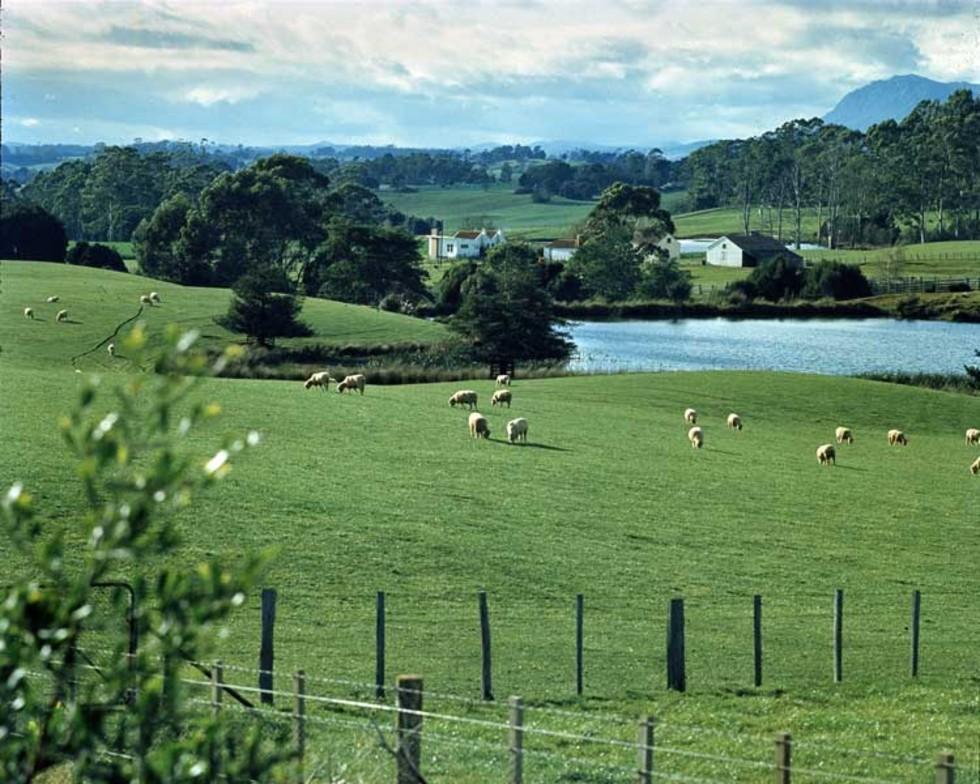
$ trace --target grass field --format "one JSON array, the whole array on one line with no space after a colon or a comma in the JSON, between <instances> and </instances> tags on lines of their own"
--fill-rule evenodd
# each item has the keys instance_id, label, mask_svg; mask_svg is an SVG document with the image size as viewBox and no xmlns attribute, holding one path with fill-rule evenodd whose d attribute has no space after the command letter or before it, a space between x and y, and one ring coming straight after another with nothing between
<instances>
[{"instance_id":1,"label":"grass field","mask_svg":"<svg viewBox=\"0 0 980 784\"><path fill-rule=\"evenodd\" d=\"M788 729L801 744L795 760L809 768L892 781L932 780L930 763L942 747L956 751L964 781L978 775L980 726L980 529L976 512L980 481L966 470L978 450L963 445L963 430L980 422L977 398L850 379L773 373L699 372L516 381L512 411L489 409L490 382L474 382L494 434L487 443L466 436L466 412L445 405L454 384L369 388L363 397L304 391L297 383L220 379L205 382L201 394L220 401L226 413L191 444L203 454L219 433L258 428L265 444L235 467L228 480L181 518L182 561L273 545L278 553L266 583L279 589L276 668L365 683L373 679L374 591L389 592L388 673L420 672L429 691L477 697L480 670L476 591L490 592L496 695L521 694L529 701L528 722L630 740L635 727L600 721L598 713L659 715L658 743L675 749L770 762L773 732ZM30 291L42 297L69 280L61 266L4 263L0 269L0 390L4 403L0 482L24 479L48 521L71 522L82 496L54 424L76 395L70 357L134 310L105 308L104 302L130 294L126 278L88 270L61 293L67 307L88 288L102 301L78 306L84 324L29 323L20 312ZM426 766L431 781L478 782L502 779L502 739L490 728L427 722ZM634 764L635 751L535 737L535 749L557 755L534 757L529 780L595 783L627 779L600 766ZM679 594L687 599L688 694L667 693L662 686L666 601ZM706 758L663 754L662 773L729 781L771 781L771 773ZM231 665L256 666L259 600L252 596L217 653ZM913 587L924 591L923 660L919 681L907 678L908 604ZM845 681L831 683L831 607L835 587L846 592ZM574 696L574 596L586 596L586 700ZM751 597L764 595L765 687L752 688ZM837 467L820 468L813 453L839 423L853 427L857 442L841 448ZM371 737L340 729L314 738L310 748L350 755ZM680 413L690 404L700 409L706 449L690 449ZM515 415L530 420L530 445L512 448L501 440L504 422ZM428 709L478 717L505 713L426 695ZM175 315L182 295L160 285L165 307L149 315L151 328ZM368 698L367 686L318 681L318 692ZM891 427L905 428L912 443L905 449L886 446L884 432ZM733 409L745 418L744 432L726 431L723 418ZM495 743L498 750L461 750L453 741ZM344 717L315 704L310 712L326 722ZM840 749L873 749L878 756L839 755ZM585 719L549 713L554 708L582 710ZM922 759L921 768L885 756Z\"/></svg>"}]
</instances>

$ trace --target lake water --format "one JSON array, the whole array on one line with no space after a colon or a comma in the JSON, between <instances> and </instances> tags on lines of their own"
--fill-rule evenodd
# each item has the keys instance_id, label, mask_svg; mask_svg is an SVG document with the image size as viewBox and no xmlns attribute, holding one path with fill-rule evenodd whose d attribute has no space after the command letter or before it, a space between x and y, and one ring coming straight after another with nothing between
<instances>
[{"instance_id":1,"label":"lake water","mask_svg":"<svg viewBox=\"0 0 980 784\"><path fill-rule=\"evenodd\" d=\"M975 363L974 349L980 349L980 325L925 321L903 321L882 319L770 320L730 320L720 318L655 321L572 322L568 329L578 349L570 367L584 371L735 369L770 370L845 375L876 371L941 372L963 372L963 365Z\"/></svg>"}]
</instances>

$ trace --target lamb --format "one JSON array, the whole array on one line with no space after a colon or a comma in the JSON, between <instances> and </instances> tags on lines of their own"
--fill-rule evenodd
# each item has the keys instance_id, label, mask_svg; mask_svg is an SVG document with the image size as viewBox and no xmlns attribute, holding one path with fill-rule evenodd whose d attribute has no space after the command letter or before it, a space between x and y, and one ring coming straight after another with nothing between
<instances>
[{"instance_id":1,"label":"lamb","mask_svg":"<svg viewBox=\"0 0 980 784\"><path fill-rule=\"evenodd\" d=\"M29 307L25 307L23 312L25 317L29 319L34 319L34 313L33 309Z\"/></svg>"},{"instance_id":2,"label":"lamb","mask_svg":"<svg viewBox=\"0 0 980 784\"><path fill-rule=\"evenodd\" d=\"M980 444L980 429L970 428L966 430L966 445L973 445Z\"/></svg>"},{"instance_id":3,"label":"lamb","mask_svg":"<svg viewBox=\"0 0 980 784\"><path fill-rule=\"evenodd\" d=\"M471 390L459 390L452 395L449 400L450 407L467 405L471 410L476 409L478 396L476 392Z\"/></svg>"},{"instance_id":4,"label":"lamb","mask_svg":"<svg viewBox=\"0 0 980 784\"><path fill-rule=\"evenodd\" d=\"M141 305L147 305L152 307L153 303L149 295L141 295L139 300Z\"/></svg>"},{"instance_id":5,"label":"lamb","mask_svg":"<svg viewBox=\"0 0 980 784\"><path fill-rule=\"evenodd\" d=\"M887 437L889 445L899 444L904 446L908 446L908 438L901 430L893 429L888 431Z\"/></svg>"},{"instance_id":6,"label":"lamb","mask_svg":"<svg viewBox=\"0 0 980 784\"><path fill-rule=\"evenodd\" d=\"M60 297L56 295L52 296L49 296L46 300L47 303L55 303L59 301Z\"/></svg>"},{"instance_id":7,"label":"lamb","mask_svg":"<svg viewBox=\"0 0 980 784\"><path fill-rule=\"evenodd\" d=\"M688 432L688 438L691 443L692 447L698 449L702 448L704 441L704 435L701 427L692 427Z\"/></svg>"},{"instance_id":8,"label":"lamb","mask_svg":"<svg viewBox=\"0 0 980 784\"><path fill-rule=\"evenodd\" d=\"M110 357L114 357L115 355L115 344L110 342L107 347L107 351Z\"/></svg>"},{"instance_id":9,"label":"lamb","mask_svg":"<svg viewBox=\"0 0 980 784\"><path fill-rule=\"evenodd\" d=\"M527 442L528 424L526 418L518 418L508 422L506 426L508 440L512 445L518 441Z\"/></svg>"},{"instance_id":10,"label":"lamb","mask_svg":"<svg viewBox=\"0 0 980 784\"><path fill-rule=\"evenodd\" d=\"M338 393L342 393L349 390L352 391L356 388L363 396L366 384L366 377L362 374L353 374L345 377L337 386Z\"/></svg>"},{"instance_id":11,"label":"lamb","mask_svg":"<svg viewBox=\"0 0 980 784\"><path fill-rule=\"evenodd\" d=\"M693 425L696 424L697 416L696 410L692 408L687 408L684 413L684 420L685 422Z\"/></svg>"},{"instance_id":12,"label":"lamb","mask_svg":"<svg viewBox=\"0 0 980 784\"><path fill-rule=\"evenodd\" d=\"M980 457L978 457L972 464L970 468L971 473L974 475L980 474Z\"/></svg>"},{"instance_id":13,"label":"lamb","mask_svg":"<svg viewBox=\"0 0 980 784\"><path fill-rule=\"evenodd\" d=\"M825 444L818 447L816 451L816 455L819 465L825 465L836 464L836 451L833 444Z\"/></svg>"},{"instance_id":14,"label":"lamb","mask_svg":"<svg viewBox=\"0 0 980 784\"><path fill-rule=\"evenodd\" d=\"M56 315L56 322L63 322L67 321L68 317L68 310L60 310Z\"/></svg>"},{"instance_id":15,"label":"lamb","mask_svg":"<svg viewBox=\"0 0 980 784\"><path fill-rule=\"evenodd\" d=\"M853 444L854 439L853 438L852 431L846 427L841 426L836 428L835 434L836 442L839 444L846 442L849 444Z\"/></svg>"},{"instance_id":16,"label":"lamb","mask_svg":"<svg viewBox=\"0 0 980 784\"><path fill-rule=\"evenodd\" d=\"M490 433L489 424L486 418L481 414L477 412L470 413L468 421L469 432L472 438L477 438L482 437L486 439L490 438Z\"/></svg>"},{"instance_id":17,"label":"lamb","mask_svg":"<svg viewBox=\"0 0 980 784\"><path fill-rule=\"evenodd\" d=\"M733 429L740 431L743 427L741 418L738 414L734 413L729 413L727 420L727 424L728 428Z\"/></svg>"},{"instance_id":18,"label":"lamb","mask_svg":"<svg viewBox=\"0 0 980 784\"><path fill-rule=\"evenodd\" d=\"M496 376L496 386L510 386L511 382L511 376L508 374L501 374Z\"/></svg>"},{"instance_id":19,"label":"lamb","mask_svg":"<svg viewBox=\"0 0 980 784\"><path fill-rule=\"evenodd\" d=\"M512 399L512 394L510 390L502 389L494 392L491 399L491 405L494 406L500 405L502 407L505 402L508 408L510 408Z\"/></svg>"},{"instance_id":20,"label":"lamb","mask_svg":"<svg viewBox=\"0 0 980 784\"><path fill-rule=\"evenodd\" d=\"M329 383L331 379L328 371L322 371L311 374L309 378L304 381L304 388L309 389L314 387L318 387L325 392L329 387Z\"/></svg>"},{"instance_id":21,"label":"lamb","mask_svg":"<svg viewBox=\"0 0 980 784\"><path fill-rule=\"evenodd\" d=\"M151 302L155 304L159 304L161 300L158 292L154 291L148 295Z\"/></svg>"}]
</instances>

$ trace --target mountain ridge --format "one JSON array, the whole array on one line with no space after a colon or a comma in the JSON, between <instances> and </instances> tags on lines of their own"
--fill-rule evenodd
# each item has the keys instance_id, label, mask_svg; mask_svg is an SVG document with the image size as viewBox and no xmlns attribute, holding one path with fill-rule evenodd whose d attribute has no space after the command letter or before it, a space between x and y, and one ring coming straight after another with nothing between
<instances>
[{"instance_id":1,"label":"mountain ridge","mask_svg":"<svg viewBox=\"0 0 980 784\"><path fill-rule=\"evenodd\" d=\"M864 132L872 125L890 119L901 121L923 100L944 100L957 89L971 89L975 95L980 95L980 85L962 81L952 82L941 82L914 74L904 74L872 82L847 93L822 119L826 122L841 125Z\"/></svg>"}]
</instances>

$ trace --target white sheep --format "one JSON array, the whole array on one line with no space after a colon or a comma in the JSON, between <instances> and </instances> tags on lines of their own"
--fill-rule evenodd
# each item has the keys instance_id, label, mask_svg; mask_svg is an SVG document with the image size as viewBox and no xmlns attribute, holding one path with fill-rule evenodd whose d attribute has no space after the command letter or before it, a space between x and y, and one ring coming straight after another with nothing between
<instances>
[{"instance_id":1,"label":"white sheep","mask_svg":"<svg viewBox=\"0 0 980 784\"><path fill-rule=\"evenodd\" d=\"M457 405L461 406L466 405L472 410L476 408L478 397L476 392L471 390L459 390L452 395L449 400L449 404L451 408Z\"/></svg>"},{"instance_id":2,"label":"white sheep","mask_svg":"<svg viewBox=\"0 0 980 784\"><path fill-rule=\"evenodd\" d=\"M491 405L496 406L500 405L502 407L505 402L510 409L512 400L512 394L510 390L502 389L494 392L491 399Z\"/></svg>"},{"instance_id":3,"label":"white sheep","mask_svg":"<svg viewBox=\"0 0 980 784\"><path fill-rule=\"evenodd\" d=\"M146 305L152 307L153 303L149 295L141 295L139 300L141 305Z\"/></svg>"},{"instance_id":4,"label":"white sheep","mask_svg":"<svg viewBox=\"0 0 980 784\"><path fill-rule=\"evenodd\" d=\"M30 307L25 307L23 312L25 317L29 319L34 319L34 310Z\"/></svg>"},{"instance_id":5,"label":"white sheep","mask_svg":"<svg viewBox=\"0 0 980 784\"><path fill-rule=\"evenodd\" d=\"M318 387L325 392L329 387L330 378L329 371L322 371L311 374L304 382L304 388L309 389L314 387Z\"/></svg>"},{"instance_id":6,"label":"white sheep","mask_svg":"<svg viewBox=\"0 0 980 784\"><path fill-rule=\"evenodd\" d=\"M476 438L482 437L486 439L490 438L490 433L489 424L486 418L481 414L477 412L472 412L468 419L468 426L471 437Z\"/></svg>"},{"instance_id":7,"label":"white sheep","mask_svg":"<svg viewBox=\"0 0 980 784\"><path fill-rule=\"evenodd\" d=\"M743 426L741 418L738 414L734 413L730 413L727 418L727 426L728 428L740 431Z\"/></svg>"},{"instance_id":8,"label":"white sheep","mask_svg":"<svg viewBox=\"0 0 980 784\"><path fill-rule=\"evenodd\" d=\"M151 303L159 304L161 300L158 292L153 291L148 295Z\"/></svg>"},{"instance_id":9,"label":"white sheep","mask_svg":"<svg viewBox=\"0 0 980 784\"><path fill-rule=\"evenodd\" d=\"M110 357L114 357L115 355L115 344L111 342L110 342L107 347L107 351Z\"/></svg>"},{"instance_id":10,"label":"white sheep","mask_svg":"<svg viewBox=\"0 0 980 784\"><path fill-rule=\"evenodd\" d=\"M819 465L825 465L836 464L836 451L833 444L825 444L818 447L816 451L816 455Z\"/></svg>"},{"instance_id":11,"label":"white sheep","mask_svg":"<svg viewBox=\"0 0 980 784\"><path fill-rule=\"evenodd\" d=\"M53 296L49 296L46 300L47 303L55 303L59 301L59 296L55 295Z\"/></svg>"},{"instance_id":12,"label":"white sheep","mask_svg":"<svg viewBox=\"0 0 980 784\"><path fill-rule=\"evenodd\" d=\"M508 422L506 426L508 440L512 445L518 441L527 442L528 426L528 421L524 418L518 418Z\"/></svg>"},{"instance_id":13,"label":"white sheep","mask_svg":"<svg viewBox=\"0 0 980 784\"><path fill-rule=\"evenodd\" d=\"M904 446L908 446L908 437L900 430L896 429L888 430L887 439L889 445L899 444Z\"/></svg>"},{"instance_id":14,"label":"white sheep","mask_svg":"<svg viewBox=\"0 0 980 784\"><path fill-rule=\"evenodd\" d=\"M697 426L691 428L688 432L688 438L691 443L692 447L699 449L703 447L704 440L704 436L702 428Z\"/></svg>"},{"instance_id":15,"label":"white sheep","mask_svg":"<svg viewBox=\"0 0 980 784\"><path fill-rule=\"evenodd\" d=\"M338 393L342 393L349 390L353 392L356 388L363 396L366 384L366 377L362 374L353 374L345 377L337 386Z\"/></svg>"},{"instance_id":16,"label":"white sheep","mask_svg":"<svg viewBox=\"0 0 980 784\"><path fill-rule=\"evenodd\" d=\"M496 376L496 386L509 386L511 383L511 376L508 374L501 374Z\"/></svg>"},{"instance_id":17,"label":"white sheep","mask_svg":"<svg viewBox=\"0 0 980 784\"><path fill-rule=\"evenodd\" d=\"M68 310L60 310L56 315L56 322L63 322L67 321L68 317Z\"/></svg>"},{"instance_id":18,"label":"white sheep","mask_svg":"<svg viewBox=\"0 0 980 784\"><path fill-rule=\"evenodd\" d=\"M684 413L684 421L689 424L696 425L697 417L697 413L695 409L691 408L687 408Z\"/></svg>"},{"instance_id":19,"label":"white sheep","mask_svg":"<svg viewBox=\"0 0 980 784\"><path fill-rule=\"evenodd\" d=\"M841 426L836 428L835 433L836 442L839 444L846 442L852 445L854 441L852 431L846 427Z\"/></svg>"},{"instance_id":20,"label":"white sheep","mask_svg":"<svg viewBox=\"0 0 980 784\"><path fill-rule=\"evenodd\" d=\"M980 457L978 457L972 464L970 468L971 473L974 475L980 474Z\"/></svg>"},{"instance_id":21,"label":"white sheep","mask_svg":"<svg viewBox=\"0 0 980 784\"><path fill-rule=\"evenodd\" d=\"M972 428L968 428L965 435L967 445L973 445L980 444L980 429Z\"/></svg>"}]
</instances>

